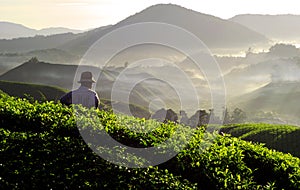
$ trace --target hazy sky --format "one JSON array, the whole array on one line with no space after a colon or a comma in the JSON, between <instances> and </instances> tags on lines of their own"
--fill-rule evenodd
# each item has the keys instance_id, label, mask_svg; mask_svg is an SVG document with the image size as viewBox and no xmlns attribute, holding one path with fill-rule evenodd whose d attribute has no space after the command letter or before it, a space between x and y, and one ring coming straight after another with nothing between
<instances>
[{"instance_id":1,"label":"hazy sky","mask_svg":"<svg viewBox=\"0 0 300 190\"><path fill-rule=\"evenodd\" d=\"M296 14L300 15L300 2L296 0L226 0L175 0L171 1L167 0L0 0L0 21L8 21L22 24L28 27L39 29L41 28L62 26L77 29L85 29L97 27L115 23L152 5L160 3L171 3L180 5L187 8L226 19L238 14L248 13L267 14Z\"/></svg>"}]
</instances>

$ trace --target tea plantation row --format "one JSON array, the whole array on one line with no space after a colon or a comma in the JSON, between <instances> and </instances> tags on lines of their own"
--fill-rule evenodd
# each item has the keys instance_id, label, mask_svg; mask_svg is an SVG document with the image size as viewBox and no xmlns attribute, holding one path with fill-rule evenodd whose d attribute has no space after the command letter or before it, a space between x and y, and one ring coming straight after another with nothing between
<instances>
[{"instance_id":1,"label":"tea plantation row","mask_svg":"<svg viewBox=\"0 0 300 190\"><path fill-rule=\"evenodd\" d=\"M232 136L241 138L242 139L248 141L264 143L266 147L287 153L291 153L294 156L300 157L300 148L299 144L300 134L300 127L296 126L282 125L277 125L265 124L262 123L258 124L234 124L225 126L220 129L220 132L231 134Z\"/></svg>"},{"instance_id":2,"label":"tea plantation row","mask_svg":"<svg viewBox=\"0 0 300 190\"><path fill-rule=\"evenodd\" d=\"M14 98L7 95L0 95L0 187L4 189L57 189L61 188L70 189L86 188L99 189L275 189L300 189L300 160L295 157L268 149L258 144L253 144L230 136L206 133L204 127L194 130L186 126L182 126L172 123L164 124L149 120L135 118L98 110L89 110L76 106L75 110L53 102L37 103L31 103L26 100ZM89 148L82 137L86 135L92 140L99 140L106 132L120 143L136 148L159 147L164 151L165 142L170 141L171 148L179 152L175 157L157 166L142 168L135 168L125 167L129 163L143 166L150 161L146 157L140 158L136 155L126 154L126 148L121 150L115 147L120 152L117 156L116 160L121 166L113 164L100 157ZM105 144L96 146L97 153L109 153L114 151ZM166 152L155 152L160 155ZM182 149L181 144L187 145Z\"/></svg>"}]
</instances>

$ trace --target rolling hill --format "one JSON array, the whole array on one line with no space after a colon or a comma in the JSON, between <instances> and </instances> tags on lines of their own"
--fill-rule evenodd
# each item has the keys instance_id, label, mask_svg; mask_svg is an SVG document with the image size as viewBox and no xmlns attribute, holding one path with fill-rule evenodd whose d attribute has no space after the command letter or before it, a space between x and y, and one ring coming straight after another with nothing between
<instances>
[{"instance_id":1,"label":"rolling hill","mask_svg":"<svg viewBox=\"0 0 300 190\"><path fill-rule=\"evenodd\" d=\"M32 59L0 76L0 80L2 80L47 85L56 86L66 89L72 89L76 72L79 66L75 65L70 65L52 64L38 61L36 58L32 58ZM149 117L149 115L143 110L148 110L149 103L155 98L159 97L168 101L168 105L178 105L176 97L172 91L166 94L164 92L170 88L164 84L166 88L160 88L160 86L153 85L153 83L142 83L140 84L136 84L130 93L129 104L134 106L129 109L133 110L142 108L143 115ZM102 99L111 100L111 94L113 87L115 81L124 68L108 68L102 71L98 68L91 66L81 66L80 70L88 70L93 72L95 76L100 73L100 76L97 83L96 90ZM132 83L132 81L136 81L142 78L151 78L151 75L146 73L133 73L127 75L121 82L121 88L115 89L114 95L116 93L118 97L112 100L112 104L116 107L117 110L125 110L127 100L121 97L126 96L127 90ZM74 81L77 84L78 79ZM155 83L159 85L161 83Z\"/></svg>"},{"instance_id":2,"label":"rolling hill","mask_svg":"<svg viewBox=\"0 0 300 190\"><path fill-rule=\"evenodd\" d=\"M3 53L23 53L31 51L39 50L44 49L50 49L55 48L68 42L76 38L78 34L67 33L63 34L58 34L47 36L39 36L23 38L12 39L10 40L4 39L0 40L0 52Z\"/></svg>"},{"instance_id":3,"label":"rolling hill","mask_svg":"<svg viewBox=\"0 0 300 190\"><path fill-rule=\"evenodd\" d=\"M57 101L65 92L66 94L66 90L57 87L42 85L33 84L16 82L4 81L0 81L0 90L9 95L22 98L33 98L34 100L43 101L52 101L50 100Z\"/></svg>"},{"instance_id":4,"label":"rolling hill","mask_svg":"<svg viewBox=\"0 0 300 190\"><path fill-rule=\"evenodd\" d=\"M114 25L103 30L92 31L78 38L66 43L63 47L64 48L71 52L82 54L98 39L108 33L123 26L124 26L136 23L147 22L160 22L170 24L181 27L194 34L211 48L225 48L248 47L259 44L267 44L268 40L266 37L239 24L226 20L221 19L213 16L204 14L175 5L171 4L159 4L150 7L125 19ZM134 38L136 34L132 34L129 38Z\"/></svg>"},{"instance_id":5,"label":"rolling hill","mask_svg":"<svg viewBox=\"0 0 300 190\"><path fill-rule=\"evenodd\" d=\"M48 101L53 101L57 102L61 96L67 92L67 90L58 87L36 84L20 82L4 81L0 81L0 94L7 94L14 97L25 98L31 100L37 100L41 102ZM117 113L122 113L126 114L125 110L128 105L124 103L120 102L113 102L102 97L101 96L100 103L100 109L109 110L113 108L112 106L118 109L113 110ZM136 117L143 118L150 118L151 115L148 110L138 105L130 104L129 107L132 115Z\"/></svg>"},{"instance_id":6,"label":"rolling hill","mask_svg":"<svg viewBox=\"0 0 300 190\"><path fill-rule=\"evenodd\" d=\"M254 47L260 44L263 45L268 45L269 41L266 37L246 27L231 21L221 19L210 15L204 14L178 6L170 4L158 4L150 7L125 19L114 25L104 26L85 32L78 34L69 33L44 36L26 37L10 40L4 39L0 40L0 53L25 53L31 51L50 49L54 48L63 50L76 56L82 56L94 42L106 34L123 26L136 23L147 22L160 22L178 26L194 34L213 50L214 49L222 49L243 48ZM136 34L133 33L129 38L135 38ZM52 60L44 60L48 62Z\"/></svg>"},{"instance_id":7,"label":"rolling hill","mask_svg":"<svg viewBox=\"0 0 300 190\"><path fill-rule=\"evenodd\" d=\"M254 142L264 143L268 148L292 154L294 156L300 157L300 148L297 142L300 137L300 129L298 126L278 125L264 124L234 124L223 127L219 131L230 134L235 137L238 137L244 140Z\"/></svg>"},{"instance_id":8,"label":"rolling hill","mask_svg":"<svg viewBox=\"0 0 300 190\"><path fill-rule=\"evenodd\" d=\"M79 37L84 36L90 33L88 30L86 33L75 34L71 33L58 34L46 36L40 36L42 35L31 37L25 37L14 39L0 39L0 75L15 67L23 63L32 57L36 57L40 60L47 62L62 64L68 64L77 65L81 59L81 55L74 54L70 52L63 50L62 45ZM107 28L105 27L101 27L93 31L101 30L101 28Z\"/></svg>"},{"instance_id":9,"label":"rolling hill","mask_svg":"<svg viewBox=\"0 0 300 190\"><path fill-rule=\"evenodd\" d=\"M295 40L299 41L300 39L299 35L300 31L300 15L271 15L249 14L244 14L242 15L238 15L230 19L228 19L232 21L240 24L260 33L266 36L271 39L282 41L295 41Z\"/></svg>"},{"instance_id":10,"label":"rolling hill","mask_svg":"<svg viewBox=\"0 0 300 190\"><path fill-rule=\"evenodd\" d=\"M274 112L278 114L283 118L292 118L296 121L299 122L298 118L300 113L299 103L300 91L300 86L299 82L272 82L250 93L241 96L235 99L235 105L243 109L252 114L261 111L270 112Z\"/></svg>"},{"instance_id":11,"label":"rolling hill","mask_svg":"<svg viewBox=\"0 0 300 190\"><path fill-rule=\"evenodd\" d=\"M19 82L31 83L58 86L62 88L68 89L72 89L73 84L73 80L76 72L77 66L73 65L68 65L52 64L44 62L41 62L34 58L9 71L0 76L0 80L14 81Z\"/></svg>"},{"instance_id":12,"label":"rolling hill","mask_svg":"<svg viewBox=\"0 0 300 190\"><path fill-rule=\"evenodd\" d=\"M82 32L81 30L77 30L60 27L45 28L43 29L38 30L30 28L27 27L20 24L13 23L9 22L2 22L4 21L0 22L0 39L7 39L20 38L33 37L37 35L42 35L46 36L50 35L66 33L78 33Z\"/></svg>"},{"instance_id":13,"label":"rolling hill","mask_svg":"<svg viewBox=\"0 0 300 190\"><path fill-rule=\"evenodd\" d=\"M41 50L46 49L54 49L52 48L63 49L60 47L77 38L86 39L85 35L86 36L90 34L90 33L94 33L110 26L104 26L92 30L81 33L75 34L70 32L66 33L61 33L50 35L45 36L41 35L37 35L32 37L24 37L12 39L0 39L0 52L3 53L25 53L31 51ZM50 30L57 30L54 28ZM68 52L71 53L73 52Z\"/></svg>"},{"instance_id":14,"label":"rolling hill","mask_svg":"<svg viewBox=\"0 0 300 190\"><path fill-rule=\"evenodd\" d=\"M54 48L50 49L45 49L37 50L21 53L0 53L0 75L1 75L14 68L20 65L28 60L33 57L35 57L42 61L60 64L68 64L75 65L79 63L80 61L80 57L60 49Z\"/></svg>"},{"instance_id":15,"label":"rolling hill","mask_svg":"<svg viewBox=\"0 0 300 190\"><path fill-rule=\"evenodd\" d=\"M0 40L0 52L13 52L11 53L19 52L32 51L42 49L60 48L68 51L76 55L83 55L92 44L102 36L114 30L126 25L143 22L160 22L175 25L181 27L194 34L211 48L219 48L248 47L258 44L264 44L268 43L268 39L264 36L241 25L233 22L197 12L176 5L168 4L160 4L152 6L121 21L115 25L109 26L105 26L86 32L79 34L74 34L70 33L64 34L59 34L48 36L40 36L8 40Z\"/></svg>"},{"instance_id":16,"label":"rolling hill","mask_svg":"<svg viewBox=\"0 0 300 190\"><path fill-rule=\"evenodd\" d=\"M264 86L271 82L298 81L300 80L298 73L300 72L300 68L298 63L299 57L285 57L274 55L270 55L273 54L269 52L267 53L254 54L242 59L228 72L224 74L224 78L227 88L228 94L230 97L239 96L243 94L251 92Z\"/></svg>"},{"instance_id":17,"label":"rolling hill","mask_svg":"<svg viewBox=\"0 0 300 190\"><path fill-rule=\"evenodd\" d=\"M259 144L255 144L225 135L206 133L204 127L196 130L174 123L162 124L154 121L119 115L99 110L88 110L80 107L76 115L73 109L52 102L32 103L4 95L0 95L0 147L2 155L0 162L0 184L4 189L25 188L46 189L50 187L56 189L64 188L75 189L79 187L90 189L176 189L180 190L193 189L240 189L244 190L253 189L299 189L300 181L300 159L290 155L268 149ZM166 157L170 150L178 153L166 161L156 164L152 164L153 157L162 156ZM154 156L139 153L149 147L158 148L154 152ZM114 146L112 139L117 141L122 145ZM137 130L132 130L127 127L133 126ZM130 147L139 152L130 151ZM132 163L135 167L126 167ZM110 155L109 159L101 156ZM81 113L83 117L76 117Z\"/></svg>"}]
</instances>

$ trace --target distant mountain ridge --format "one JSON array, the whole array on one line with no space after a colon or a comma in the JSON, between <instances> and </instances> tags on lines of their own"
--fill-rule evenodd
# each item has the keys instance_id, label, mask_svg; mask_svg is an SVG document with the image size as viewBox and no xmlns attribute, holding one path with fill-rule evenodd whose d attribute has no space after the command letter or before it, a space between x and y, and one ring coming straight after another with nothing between
<instances>
[{"instance_id":1,"label":"distant mountain ridge","mask_svg":"<svg viewBox=\"0 0 300 190\"><path fill-rule=\"evenodd\" d=\"M102 72L96 83L101 85L95 86L97 92L101 94L101 98L111 100L111 94L115 80L121 71L117 68L108 68L104 70L100 71L100 68L89 66L68 65L54 64L49 63L45 62L40 62L37 58L32 58L32 59L14 68L0 76L0 80L26 83L37 84L49 85L71 90L74 84L78 84L75 79L77 72L84 71L92 71L95 77L97 72ZM169 96L165 95L162 89L159 88L159 91L152 91L156 89L147 88L152 84L147 85L145 84L139 84L131 91L129 103L132 104L137 105L141 107L145 107L149 105L149 101L153 95L161 94L163 98L170 99ZM117 89L116 95L117 94L121 96L125 94L127 89L130 84L130 79L135 80L139 78L146 78L144 76L151 77L145 73L140 73L138 74L128 74L128 79L122 82L122 87L125 89ZM175 105L174 100L169 100L170 104ZM118 105L119 101L114 104Z\"/></svg>"},{"instance_id":2,"label":"distant mountain ridge","mask_svg":"<svg viewBox=\"0 0 300 190\"><path fill-rule=\"evenodd\" d=\"M237 15L230 19L229 20L240 24L245 26L266 36L271 39L284 40L296 40L294 39L300 40L300 15L283 14L281 15L272 15L250 14L240 14L242 15Z\"/></svg>"},{"instance_id":3,"label":"distant mountain ridge","mask_svg":"<svg viewBox=\"0 0 300 190\"><path fill-rule=\"evenodd\" d=\"M235 45L243 45L251 43L256 43L267 42L268 40L266 37L241 25L235 23L212 15L202 13L173 4L158 4L149 7L142 11L136 14L131 16L120 22L116 25L122 26L139 22L160 22L164 23L171 24L181 27L194 34L207 45L213 47L223 47Z\"/></svg>"},{"instance_id":4,"label":"distant mountain ridge","mask_svg":"<svg viewBox=\"0 0 300 190\"><path fill-rule=\"evenodd\" d=\"M45 36L39 35L32 37L25 37L10 39L0 39L0 53L18 53L23 52L21 53L32 51L46 49L51 49L55 48L60 49L67 49L65 48L61 48L73 40L77 38L81 39L86 40L85 36L103 29L110 27L110 25L107 26L105 26L94 29L81 33L76 34L72 33L64 33L56 34ZM79 44L79 46L79 47L83 46ZM78 45L78 44L74 44L74 45ZM72 43L70 44L73 45Z\"/></svg>"},{"instance_id":5,"label":"distant mountain ridge","mask_svg":"<svg viewBox=\"0 0 300 190\"><path fill-rule=\"evenodd\" d=\"M257 112L258 110L262 110L271 112L275 112L283 115L288 115L292 117L298 117L300 113L299 103L300 103L299 96L300 98L300 86L299 82L288 81L272 82L248 94L241 96L236 99L236 105L240 107L249 112Z\"/></svg>"},{"instance_id":6,"label":"distant mountain ridge","mask_svg":"<svg viewBox=\"0 0 300 190\"><path fill-rule=\"evenodd\" d=\"M254 46L258 44L266 44L270 41L266 37L242 25L210 15L204 14L173 4L157 4L149 7L135 14L130 16L116 24L103 30L93 31L79 37L68 43L63 47L72 52L76 52L82 54L99 38L112 31L127 25L146 22L159 22L174 25L182 28L194 34L210 48L218 48L247 47ZM133 33L132 38L136 37Z\"/></svg>"},{"instance_id":7,"label":"distant mountain ridge","mask_svg":"<svg viewBox=\"0 0 300 190\"><path fill-rule=\"evenodd\" d=\"M28 61L24 63L17 67L16 67L0 76L0 80L9 81L21 82L37 84L44 84L54 86L58 86L65 89L71 89L73 85L73 80L78 66L72 65L68 65L52 64L44 62L41 62L35 58L33 58Z\"/></svg>"},{"instance_id":8,"label":"distant mountain ridge","mask_svg":"<svg viewBox=\"0 0 300 190\"><path fill-rule=\"evenodd\" d=\"M159 22L174 25L182 28L194 34L210 48L245 48L252 47L258 44L268 44L269 40L263 35L237 23L219 18L211 15L204 14L172 4L158 4L147 8L125 19L114 25L101 27L95 29L90 31L78 34L73 34L69 33L65 34L57 34L53 36L25 38L10 40L0 40L0 52L8 52L31 51L40 49L55 48L62 49L76 55L83 55L93 43L106 34L114 30L126 25L144 22ZM136 33L128 38L135 38ZM46 40L51 38L51 42Z\"/></svg>"},{"instance_id":9,"label":"distant mountain ridge","mask_svg":"<svg viewBox=\"0 0 300 190\"><path fill-rule=\"evenodd\" d=\"M84 32L81 30L72 29L61 27L54 27L41 29L39 30L30 28L23 25L10 22L8 22L0 21L0 39L9 39L20 38L33 37L37 35L41 35L45 36L58 34L67 33L75 33L73 34Z\"/></svg>"},{"instance_id":10,"label":"distant mountain ridge","mask_svg":"<svg viewBox=\"0 0 300 190\"><path fill-rule=\"evenodd\" d=\"M66 43L67 42L76 38L79 34L65 33L63 34L58 34L47 36L39 36L23 38L18 38L9 40L5 39L0 40L0 52L5 53L21 53L38 50L45 49L50 49L55 48Z\"/></svg>"}]
</instances>

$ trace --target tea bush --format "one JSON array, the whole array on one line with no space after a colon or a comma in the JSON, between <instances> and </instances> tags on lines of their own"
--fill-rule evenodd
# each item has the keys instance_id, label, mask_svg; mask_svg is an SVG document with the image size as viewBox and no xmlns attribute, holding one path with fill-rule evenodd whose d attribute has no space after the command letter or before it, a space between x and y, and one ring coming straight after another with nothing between
<instances>
[{"instance_id":1,"label":"tea bush","mask_svg":"<svg viewBox=\"0 0 300 190\"><path fill-rule=\"evenodd\" d=\"M2 94L0 98L0 158L0 188L5 189L58 189L62 188L69 189L87 188L98 189L277 189L300 189L300 160L296 157L269 149L260 144L255 144L227 135L220 135L216 133L205 133L205 127L194 129L173 123L160 123L155 121L114 114L110 111L88 110L79 106L68 107L52 102L38 103L12 97ZM128 146L140 148L159 146L164 150L164 142L170 140L172 149L179 152L175 157L157 166L142 168L132 168L116 165L103 159L90 149L91 145L87 145L82 137L87 136L96 141L103 136L106 132L117 141ZM140 159L136 155L124 154L126 150L120 153L118 162L143 164L147 162L147 158ZM111 149L105 145L98 145L97 150L110 153Z\"/></svg>"}]
</instances>

